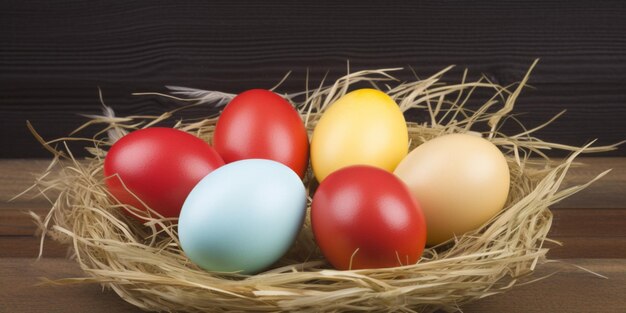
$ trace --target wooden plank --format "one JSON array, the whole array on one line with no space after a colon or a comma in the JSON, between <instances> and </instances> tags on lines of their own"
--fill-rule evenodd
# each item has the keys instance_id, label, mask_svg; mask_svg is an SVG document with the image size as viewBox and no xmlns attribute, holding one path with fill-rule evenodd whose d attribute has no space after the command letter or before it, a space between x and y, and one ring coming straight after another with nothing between
<instances>
[{"instance_id":1,"label":"wooden plank","mask_svg":"<svg viewBox=\"0 0 626 313\"><path fill-rule=\"evenodd\" d=\"M550 248L547 258L554 259L591 258L599 259L620 258L626 259L626 237L549 237L552 239L561 242L562 246L548 243L546 247ZM0 236L0 258L11 258L15 257L36 258L39 252L40 238L35 236ZM68 247L57 242L51 239L47 238L44 245L43 256L51 258L63 258L68 256Z\"/></svg>"},{"instance_id":2,"label":"wooden plank","mask_svg":"<svg viewBox=\"0 0 626 313\"><path fill-rule=\"evenodd\" d=\"M467 313L474 312L556 312L606 312L619 313L626 312L626 275L625 260L596 260L582 259L573 261L572 264L580 265L590 270L608 277L608 279L598 278L565 264L551 264L540 269L537 276L558 271L556 275L533 284L514 288L511 292L482 299L476 302L463 307L463 312Z\"/></svg>"},{"instance_id":3,"label":"wooden plank","mask_svg":"<svg viewBox=\"0 0 626 313\"><path fill-rule=\"evenodd\" d=\"M42 203L43 199L31 199L37 193L29 193L31 197L27 196L18 198L8 203L12 198L24 191L34 183L36 178L47 168L51 161L48 159L32 159L28 160L18 159L0 159L0 208L19 203Z\"/></svg>"},{"instance_id":4,"label":"wooden plank","mask_svg":"<svg viewBox=\"0 0 626 313\"><path fill-rule=\"evenodd\" d=\"M552 207L557 208L578 208L585 209L608 208L614 208L621 209L626 208L626 158L593 158L583 157L576 160L583 165L581 166L572 167L562 185L562 188L586 183L605 170L611 169L610 173L581 192L563 200Z\"/></svg>"},{"instance_id":5,"label":"wooden plank","mask_svg":"<svg viewBox=\"0 0 626 313\"><path fill-rule=\"evenodd\" d=\"M550 254L550 258L626 258L626 210L604 209L587 210L575 209L559 209L554 211L555 220L548 238L564 242L564 247L554 246ZM0 257L18 257L35 256L39 248L39 238L34 236L37 228L31 217L21 210L0 210ZM64 247L51 240L46 240L45 255L57 257L66 255ZM47 212L47 208L42 207L33 211L42 216Z\"/></svg>"},{"instance_id":6,"label":"wooden plank","mask_svg":"<svg viewBox=\"0 0 626 313\"><path fill-rule=\"evenodd\" d=\"M550 233L551 237L626 237L626 209L582 209L553 209L554 218Z\"/></svg>"},{"instance_id":7,"label":"wooden plank","mask_svg":"<svg viewBox=\"0 0 626 313\"><path fill-rule=\"evenodd\" d=\"M555 208L607 209L614 208L626 208L626 162L626 158L596 158L582 157L577 161L585 165L573 167L567 175L562 188L585 183L600 173L608 169L613 169L610 173L583 191L554 205ZM41 174L50 162L44 159L27 160L21 159L0 159L0 210L15 203L28 203L39 205L47 203L41 198L31 199L37 193L32 193L8 203L10 199L32 185L36 177Z\"/></svg>"},{"instance_id":8,"label":"wooden plank","mask_svg":"<svg viewBox=\"0 0 626 313\"><path fill-rule=\"evenodd\" d=\"M551 237L626 237L626 210L608 209L558 209L553 211L554 215L554 219L550 234ZM14 210L5 209L0 211L0 236L5 235L17 235L24 236L34 234L37 229L37 226L28 212L32 211L43 218L48 211L48 207L40 206L35 207L29 206L26 208L18 208Z\"/></svg>"},{"instance_id":9,"label":"wooden plank","mask_svg":"<svg viewBox=\"0 0 626 313\"><path fill-rule=\"evenodd\" d=\"M614 259L595 260L591 259L578 259L567 261L608 277L610 279L602 279L581 270L567 263L553 263L540 266L534 276L538 277L557 272L553 276L529 285L516 287L506 293L485 298L462 307L463 312L544 312L624 312L626 308L626 300L623 296L626 292L626 260ZM68 313L79 312L139 312L139 310L127 304L111 291L102 289L95 285L61 286L35 286L43 276L51 279L82 276L81 272L77 265L71 261L62 259L45 259L35 262L31 259L17 258L0 258L0 306L0 310L14 313L31 312L64 312Z\"/></svg>"},{"instance_id":10,"label":"wooden plank","mask_svg":"<svg viewBox=\"0 0 626 313\"><path fill-rule=\"evenodd\" d=\"M553 236L549 236L550 239L560 242L561 246L554 244L545 244L551 249L547 257L552 259L559 258L563 259L570 258L626 258L626 237L622 236L606 237L584 236L577 237L571 236L567 237ZM0 236L0 258L7 257L35 257L39 254L40 238L34 235L8 235L4 234ZM43 255L47 257L63 257L67 256L67 246L61 244L47 237L44 246Z\"/></svg>"},{"instance_id":11,"label":"wooden plank","mask_svg":"<svg viewBox=\"0 0 626 313\"><path fill-rule=\"evenodd\" d=\"M559 246L552 244L547 244L545 245L551 249L548 253L547 257L551 259L591 258L597 259L604 258L617 258L626 259L626 237L600 237L586 236L584 237L549 237L552 239L561 242L563 246Z\"/></svg>"},{"instance_id":12,"label":"wooden plank","mask_svg":"<svg viewBox=\"0 0 626 313\"><path fill-rule=\"evenodd\" d=\"M0 259L5 258L38 258L40 243L40 238L32 235L28 236L21 236L0 236ZM68 256L68 247L48 238L45 241L42 257L55 258L64 258Z\"/></svg>"},{"instance_id":13,"label":"wooden plank","mask_svg":"<svg viewBox=\"0 0 626 313\"><path fill-rule=\"evenodd\" d=\"M34 220L28 213L31 210L0 210L0 236L31 236L35 234L37 227ZM40 216L44 216L45 211L43 210L32 211L36 213Z\"/></svg>"},{"instance_id":14,"label":"wooden plank","mask_svg":"<svg viewBox=\"0 0 626 313\"><path fill-rule=\"evenodd\" d=\"M113 291L105 290L96 285L68 286L40 286L41 278L55 279L80 276L81 271L77 264L72 261L64 259L43 259L36 261L31 258L0 258L0 312L24 313L29 312L64 312L68 313L77 312L139 312L141 311L121 300Z\"/></svg>"},{"instance_id":15,"label":"wooden plank","mask_svg":"<svg viewBox=\"0 0 626 313\"><path fill-rule=\"evenodd\" d=\"M613 208L626 208L626 168L626 158L601 157L601 158L582 157L576 160L584 166L573 167L567 175L562 186L564 188L585 183L605 170L612 169L610 173L583 191L555 205L554 208L608 209ZM0 208L10 206L14 203L34 203L38 205L45 203L44 199L36 198L34 202L32 197L36 193L31 193L24 197L16 199L12 203L7 203L11 198L23 191L31 185L36 177L48 166L49 161L45 159L0 159Z\"/></svg>"},{"instance_id":16,"label":"wooden plank","mask_svg":"<svg viewBox=\"0 0 626 313\"><path fill-rule=\"evenodd\" d=\"M591 235L581 236L565 236L567 237L549 235L549 238L562 243L562 247L555 244L545 244L551 249L548 255L550 259L561 258L626 258L626 236L608 236L600 237ZM0 258L5 257L37 257L40 244L40 237L31 234L17 235L6 234L0 234ZM67 256L67 246L58 243L51 239L47 238L44 245L43 255L47 257L63 257Z\"/></svg>"},{"instance_id":17,"label":"wooden plank","mask_svg":"<svg viewBox=\"0 0 626 313\"><path fill-rule=\"evenodd\" d=\"M547 256L551 259L588 258L626 258L626 237L563 237L553 236L549 238L561 242L562 246L554 244L545 244L551 249ZM40 238L33 235L24 235L10 236L2 235L0 238L0 258L15 257L35 257L39 254ZM46 257L64 257L68 256L67 247L51 239L47 238L44 245L43 255Z\"/></svg>"},{"instance_id":18,"label":"wooden plank","mask_svg":"<svg viewBox=\"0 0 626 313\"><path fill-rule=\"evenodd\" d=\"M626 190L626 158L582 158L582 162L589 162L588 166L574 168L563 185L581 184L606 168L615 168L613 172L580 194L578 200L566 202L569 206L561 204L553 210L555 218L550 237L564 242L564 247L555 247L550 253L550 258L573 258L577 257L596 258L626 258L626 206L623 200L626 194L620 191ZM37 255L39 247L39 239L34 236L36 226L27 212L32 211L42 216L48 211L49 204L42 199L31 199L24 197L11 202L0 202L0 257L33 257ZM45 160L0 160L0 199L5 201L25 188L31 183L35 174L41 172L49 162ZM51 240L46 240L44 255L52 257L65 257L67 248Z\"/></svg>"},{"instance_id":19,"label":"wooden plank","mask_svg":"<svg viewBox=\"0 0 626 313\"><path fill-rule=\"evenodd\" d=\"M625 6L619 1L533 1L488 1L478 5L472 1L438 2L395 1L393 5L362 1L358 5L324 1L289 3L274 0L262 2L244 1L212 3L197 1L175 6L167 1L103 3L86 3L68 0L53 3L39 1L0 2L0 94L2 113L0 117L0 144L0 157L46 157L46 153L25 130L24 121L30 118L47 138L62 137L85 120L75 113L98 113L97 86L103 87L106 101L122 114L161 112L175 105L170 102L129 96L132 91L164 91L163 86L172 84L231 92L254 88L270 88L292 69L294 74L279 91L304 90L308 70L312 87L330 70L329 81L344 74L348 59L352 70L413 66L423 78L453 63L459 67L447 80L457 80L463 68L470 67L472 79L483 73L493 81L506 85L520 80L533 59L540 57L542 61L529 82L538 89L525 91L520 98L518 111L531 113L523 118L531 128L563 109L569 109L568 115L541 133L543 137L570 144L581 144L598 137L605 143L623 140L626 127L622 120L626 110L626 42L623 36ZM413 73L407 70L398 74L402 80L412 79ZM626 152L622 149L611 154L624 156ZM198 111L189 111L188 116L197 116Z\"/></svg>"},{"instance_id":20,"label":"wooden plank","mask_svg":"<svg viewBox=\"0 0 626 313\"><path fill-rule=\"evenodd\" d=\"M626 210L562 210L555 210L556 221L552 228L549 238L562 242L564 246L549 245L552 249L549 255L550 258L626 258L626 221ZM33 257L37 255L39 247L39 238L35 236L36 226L28 215L23 212L15 211L0 211L0 257ZM51 257L62 257L66 255L66 247L59 244L48 238L45 245L44 255ZM44 214L45 210L37 210L38 215Z\"/></svg>"}]
</instances>

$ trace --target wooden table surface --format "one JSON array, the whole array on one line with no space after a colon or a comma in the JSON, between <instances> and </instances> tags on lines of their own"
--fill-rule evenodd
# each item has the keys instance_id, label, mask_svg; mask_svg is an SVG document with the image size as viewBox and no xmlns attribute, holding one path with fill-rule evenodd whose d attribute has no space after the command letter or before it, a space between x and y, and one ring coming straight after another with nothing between
<instances>
[{"instance_id":1,"label":"wooden table surface","mask_svg":"<svg viewBox=\"0 0 626 313\"><path fill-rule=\"evenodd\" d=\"M570 185L582 183L605 169L614 168L611 173L584 191L554 206L553 210L555 217L550 237L564 242L562 247L553 247L548 257L560 261L540 266L536 274L557 273L552 276L536 283L517 287L507 293L488 297L463 307L465 312L626 312L626 158L581 158L587 166L572 169L564 185ZM44 200L25 197L9 202L10 198L22 191L33 181L33 177L44 169L48 160L0 160L0 312L140 312L136 308L126 303L114 293L97 285L60 286L38 285L42 277L57 278L81 276L81 272L75 263L66 259L66 248L50 241L46 242L43 258L37 262L38 238L34 236L36 227L25 212L32 211L42 214L49 208ZM606 280L579 269L576 265L606 276Z\"/></svg>"}]
</instances>

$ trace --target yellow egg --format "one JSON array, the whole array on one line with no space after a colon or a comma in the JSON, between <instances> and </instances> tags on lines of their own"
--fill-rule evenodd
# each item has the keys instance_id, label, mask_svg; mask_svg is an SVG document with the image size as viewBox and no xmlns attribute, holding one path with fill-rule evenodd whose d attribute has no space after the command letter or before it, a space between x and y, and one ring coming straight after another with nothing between
<instances>
[{"instance_id":1,"label":"yellow egg","mask_svg":"<svg viewBox=\"0 0 626 313\"><path fill-rule=\"evenodd\" d=\"M374 166L392 172L408 151L408 132L404 117L396 102L383 92L373 89L359 89L345 95L330 106L323 115L314 129L311 141L311 160L314 173L318 181L321 181L332 172L344 167L357 164Z\"/></svg>"},{"instance_id":2,"label":"yellow egg","mask_svg":"<svg viewBox=\"0 0 626 313\"><path fill-rule=\"evenodd\" d=\"M504 206L508 195L510 183L510 174L506 159L497 147L479 135L461 134L449 134L427 141L410 152L395 169L394 173L405 182L421 206L426 219L427 229L427 245L434 245L478 228L498 213Z\"/></svg>"}]
</instances>

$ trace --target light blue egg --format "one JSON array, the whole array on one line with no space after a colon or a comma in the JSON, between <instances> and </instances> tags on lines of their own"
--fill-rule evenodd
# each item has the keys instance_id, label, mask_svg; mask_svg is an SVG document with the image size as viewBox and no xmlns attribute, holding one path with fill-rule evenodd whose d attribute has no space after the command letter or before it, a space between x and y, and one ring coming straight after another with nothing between
<instances>
[{"instance_id":1,"label":"light blue egg","mask_svg":"<svg viewBox=\"0 0 626 313\"><path fill-rule=\"evenodd\" d=\"M197 184L184 202L179 219L178 231L181 247L192 262L209 271L226 272L255 273L266 268L276 261L287 251L294 241L302 225L306 210L306 192L303 184L298 175L288 167L275 161L260 159L248 159L227 164L210 173Z\"/></svg>"}]
</instances>

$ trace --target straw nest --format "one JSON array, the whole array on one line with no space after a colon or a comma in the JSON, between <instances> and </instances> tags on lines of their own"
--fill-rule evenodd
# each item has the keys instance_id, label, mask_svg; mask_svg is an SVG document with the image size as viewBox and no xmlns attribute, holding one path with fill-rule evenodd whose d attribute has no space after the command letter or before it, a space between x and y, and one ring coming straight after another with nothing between
<instances>
[{"instance_id":1,"label":"straw nest","mask_svg":"<svg viewBox=\"0 0 626 313\"><path fill-rule=\"evenodd\" d=\"M158 116L117 117L105 106L104 116L90 116L90 121L80 128L100 126L102 130L93 138L82 138L74 133L67 137L46 142L35 133L42 143L56 157L32 187L51 200L52 207L45 218L32 214L42 230L42 249L45 236L69 245L71 255L84 271L85 277L61 279L53 282L59 284L82 283L99 283L110 288L126 301L142 309L156 311L212 312L231 311L372 311L429 312L439 309L454 311L469 301L503 292L515 285L539 279L530 275L537 265L545 261L547 235L552 222L551 205L583 189L592 182L563 190L559 188L575 157L580 153L606 151L616 147L574 147L543 141L533 136L534 132L550 123L512 135L503 134L498 130L504 121L517 121L510 112L528 77L513 86L499 86L484 77L476 81L466 82L466 71L458 84L443 84L440 78L451 68L447 68L429 78L401 83L391 75L396 69L369 70L349 74L332 83L298 93L285 95L299 110L308 130L312 131L325 109L354 86L366 84L385 91L397 102L403 111L414 109L424 113L428 121L423 123L408 122L412 148L443 134L473 131L482 125L483 136L499 147L506 154L511 171L510 195L504 210L481 228L436 247L427 248L418 264L392 268L342 271L334 270L324 260L314 241L308 219L290 251L268 271L251 276L209 273L192 264L180 249L175 221L151 216L144 225L120 212L123 205L113 202L103 182L103 161L109 145L132 129L144 128L172 118L174 111ZM160 95L183 101L185 107L201 105L222 105L235 95L172 86L172 95ZM191 133L210 142L217 117L177 121L174 127ZM65 143L73 140L88 140L91 158L76 160ZM492 97L476 110L465 108L477 89L491 92ZM550 160L543 152L548 148L572 151L570 158L558 161ZM315 182L310 170L304 180L310 191Z\"/></svg>"}]
</instances>

